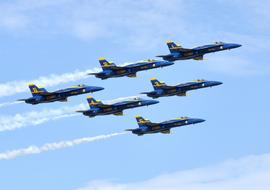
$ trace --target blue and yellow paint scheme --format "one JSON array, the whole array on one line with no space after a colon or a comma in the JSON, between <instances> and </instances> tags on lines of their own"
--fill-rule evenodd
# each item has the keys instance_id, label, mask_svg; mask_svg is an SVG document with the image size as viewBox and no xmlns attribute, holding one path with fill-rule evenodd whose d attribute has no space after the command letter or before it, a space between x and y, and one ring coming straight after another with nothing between
<instances>
[{"instance_id":1,"label":"blue and yellow paint scheme","mask_svg":"<svg viewBox=\"0 0 270 190\"><path fill-rule=\"evenodd\" d=\"M23 101L26 103L34 105L42 103L46 103L58 101L62 102L66 102L68 97L82 94L91 93L105 89L102 87L93 86L81 85L74 86L64 89L58 90L53 92L49 92L44 88L37 87L35 84L29 84L29 87L32 94L32 97L25 99L20 99L17 101Z\"/></svg>"},{"instance_id":2,"label":"blue and yellow paint scheme","mask_svg":"<svg viewBox=\"0 0 270 190\"><path fill-rule=\"evenodd\" d=\"M148 97L155 98L170 96L185 96L187 95L187 91L194 90L202 88L212 87L215 86L223 84L221 83L223 82L202 80L197 80L190 82L185 83L176 85L174 86L169 86L167 85L163 82L161 82L155 78L152 78L151 81L154 91L147 92L143 92L140 94L146 94Z\"/></svg>"},{"instance_id":3,"label":"blue and yellow paint scheme","mask_svg":"<svg viewBox=\"0 0 270 190\"><path fill-rule=\"evenodd\" d=\"M219 51L229 50L240 47L242 46L240 44L228 43L221 42L217 42L213 44L207 45L202 46L189 49L183 47L171 41L167 41L167 45L170 51L170 54L164 55L159 55L156 57L160 57L164 59L162 60L170 61L185 60L190 59L199 60L203 60L203 56L208 53L218 52Z\"/></svg>"},{"instance_id":4,"label":"blue and yellow paint scheme","mask_svg":"<svg viewBox=\"0 0 270 190\"><path fill-rule=\"evenodd\" d=\"M138 107L147 106L159 103L159 101L151 100L147 100L139 98L135 98L130 100L115 102L117 103L108 104L104 104L100 101L96 101L93 97L89 96L90 97L87 97L88 104L90 107L90 109L88 110L81 110L76 112L83 113L83 115L90 117L93 117L103 115L108 115L112 114L118 116L122 116L123 114L123 110L134 108Z\"/></svg>"},{"instance_id":5,"label":"blue and yellow paint scheme","mask_svg":"<svg viewBox=\"0 0 270 190\"><path fill-rule=\"evenodd\" d=\"M128 77L136 77L137 72L151 69L160 68L172 65L175 63L167 61L149 60L143 61L131 64L124 66L118 66L115 64L111 62L109 62L105 59L104 58L100 58L99 61L103 71L96 73L90 73L87 75L94 75L94 76L103 80L105 79L112 78L127 76Z\"/></svg>"},{"instance_id":6,"label":"blue and yellow paint scheme","mask_svg":"<svg viewBox=\"0 0 270 190\"><path fill-rule=\"evenodd\" d=\"M131 131L132 133L137 135L140 136L147 134L159 133L166 134L170 134L172 128L179 127L187 125L195 124L200 123L205 121L206 120L196 118L192 118L184 117L174 119L158 123L153 123L149 120L142 118L144 117L138 116L136 118L139 128L133 129L126 129L126 131Z\"/></svg>"}]
</instances>

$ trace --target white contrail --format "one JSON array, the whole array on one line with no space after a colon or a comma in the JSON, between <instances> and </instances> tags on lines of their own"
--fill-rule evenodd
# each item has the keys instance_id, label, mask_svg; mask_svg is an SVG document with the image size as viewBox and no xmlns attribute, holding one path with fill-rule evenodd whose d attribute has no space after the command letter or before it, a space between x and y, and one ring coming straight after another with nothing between
<instances>
[{"instance_id":1,"label":"white contrail","mask_svg":"<svg viewBox=\"0 0 270 190\"><path fill-rule=\"evenodd\" d=\"M36 84L39 86L44 86L48 87L58 85L64 83L75 81L91 77L91 75L86 75L89 73L102 71L101 70L100 68L96 68L92 69L83 71L76 71L71 73L67 73L60 75L53 74L49 76L43 77L39 77L39 78L35 80L25 81L26 80L18 81L13 81L0 84L0 97L3 96L8 96L18 94L16 93L26 92L30 89L28 89L28 84Z\"/></svg>"},{"instance_id":2,"label":"white contrail","mask_svg":"<svg viewBox=\"0 0 270 190\"><path fill-rule=\"evenodd\" d=\"M71 117L76 116L81 114L77 113L73 113L77 110L84 109L86 109L86 105L84 104L80 104L75 106L64 107L57 109L50 109L39 111L33 111L26 113L21 114L17 114L13 116L0 116L0 132L6 131L10 131L28 126L34 126L39 125L46 122L63 118L67 117Z\"/></svg>"},{"instance_id":3,"label":"white contrail","mask_svg":"<svg viewBox=\"0 0 270 190\"><path fill-rule=\"evenodd\" d=\"M61 75L54 74L47 76L43 77L39 77L38 79L26 81L27 80L13 81L12 81L0 84L0 97L14 95L18 93L27 92L29 88L27 88L29 84L35 84L39 86L43 86L48 87L79 80L84 79L89 77L93 77L93 75L86 75L89 73L93 73L102 71L102 69L97 67L95 68L83 71L76 71L69 73L59 74ZM134 63L142 62L140 61L135 61L137 62L132 62L120 64L119 66L125 66Z\"/></svg>"},{"instance_id":4,"label":"white contrail","mask_svg":"<svg viewBox=\"0 0 270 190\"><path fill-rule=\"evenodd\" d=\"M26 148L9 151L1 153L0 154L0 160L8 160L16 158L22 156L34 154L39 154L45 152L52 151L60 149L64 149L67 148L86 143L88 143L101 140L109 139L109 138L121 135L127 134L127 132L123 132L121 133L116 133L105 135L101 135L93 137L86 137L73 140L69 141L63 141L52 143L47 143L40 147L36 146L33 145Z\"/></svg>"},{"instance_id":5,"label":"white contrail","mask_svg":"<svg viewBox=\"0 0 270 190\"><path fill-rule=\"evenodd\" d=\"M90 109L86 103L82 103L74 106L66 106L61 108L55 109L50 109L39 111L33 111L25 113L20 114L16 114L12 116L0 115L0 132L7 131L12 131L21 128L29 126L35 126L51 121L69 117L78 116L81 114L79 113L75 113L75 111L80 110L85 110ZM139 95L137 96L121 97L116 99L110 100L105 100L104 103L106 104L110 104L115 103L120 101L124 101L142 97L143 95Z\"/></svg>"},{"instance_id":6,"label":"white contrail","mask_svg":"<svg viewBox=\"0 0 270 190\"><path fill-rule=\"evenodd\" d=\"M8 102L0 103L0 108L9 106L23 103L24 102L15 101L13 102Z\"/></svg>"}]
</instances>

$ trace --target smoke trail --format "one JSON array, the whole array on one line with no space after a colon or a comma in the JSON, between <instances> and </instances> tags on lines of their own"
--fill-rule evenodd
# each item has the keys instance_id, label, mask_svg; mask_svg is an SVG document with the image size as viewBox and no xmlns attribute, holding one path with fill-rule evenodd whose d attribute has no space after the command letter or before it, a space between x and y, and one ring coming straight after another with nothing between
<instances>
[{"instance_id":1,"label":"smoke trail","mask_svg":"<svg viewBox=\"0 0 270 190\"><path fill-rule=\"evenodd\" d=\"M41 111L33 111L21 114L17 114L13 116L1 116L0 114L0 132L6 131L10 131L29 126L36 126L44 123L47 122L64 118L77 116L81 114L79 113L74 113L75 111L80 110L85 110L89 109L88 105L83 103L75 106L68 106L57 109L49 109ZM145 95L140 95L136 96L122 97L116 99L110 100L105 100L104 103L106 104L110 104L121 101L125 101L130 100L136 98L140 98Z\"/></svg>"},{"instance_id":2,"label":"smoke trail","mask_svg":"<svg viewBox=\"0 0 270 190\"><path fill-rule=\"evenodd\" d=\"M101 70L102 69L97 67L95 68L83 71L75 71L71 73L66 73L59 75L54 74L47 76L43 77L39 77L38 79L26 81L25 80L15 81L8 82L0 84L0 97L14 95L18 93L27 92L28 88L27 89L28 84L36 84L39 86L44 86L48 87L79 80L94 76L86 74L91 73L100 72ZM140 61L135 61L137 62L132 62L120 64L119 66L124 66L135 63L142 62Z\"/></svg>"},{"instance_id":3,"label":"smoke trail","mask_svg":"<svg viewBox=\"0 0 270 190\"><path fill-rule=\"evenodd\" d=\"M73 113L77 110L83 109L87 109L85 104L80 104L75 106L65 107L57 109L49 109L41 111L34 111L22 114L17 114L13 116L0 116L0 132L6 131L10 131L28 126L34 126L42 124L49 121L57 120L63 118L76 116L81 114L77 113Z\"/></svg>"},{"instance_id":4,"label":"smoke trail","mask_svg":"<svg viewBox=\"0 0 270 190\"><path fill-rule=\"evenodd\" d=\"M16 93L26 92L28 91L28 87L27 89L28 84L35 84L48 87L58 85L64 83L75 81L87 78L92 76L86 74L93 72L98 72L102 69L96 68L84 71L76 71L71 73L67 73L60 75L53 74L49 76L43 77L39 77L38 79L29 81L13 81L0 84L0 97L3 96L8 96L18 94Z\"/></svg>"},{"instance_id":5,"label":"smoke trail","mask_svg":"<svg viewBox=\"0 0 270 190\"><path fill-rule=\"evenodd\" d=\"M96 141L108 139L117 136L127 134L127 132L123 132L121 133L115 133L106 135L102 135L93 137L86 137L73 140L69 141L62 141L53 143L49 143L39 147L33 145L26 148L9 151L2 153L0 153L0 160L8 160L16 158L22 156L34 154L40 154L44 152L52 151L60 149L64 149L67 148L86 143L88 143Z\"/></svg>"},{"instance_id":6,"label":"smoke trail","mask_svg":"<svg viewBox=\"0 0 270 190\"><path fill-rule=\"evenodd\" d=\"M14 102L10 102L0 103L0 108L9 106L23 103L23 102L16 101Z\"/></svg>"}]
</instances>

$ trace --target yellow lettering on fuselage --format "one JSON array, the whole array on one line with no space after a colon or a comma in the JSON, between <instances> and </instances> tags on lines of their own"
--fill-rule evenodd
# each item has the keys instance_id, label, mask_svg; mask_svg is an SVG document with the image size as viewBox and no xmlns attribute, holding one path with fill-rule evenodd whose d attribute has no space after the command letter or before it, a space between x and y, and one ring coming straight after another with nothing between
<instances>
[{"instance_id":1,"label":"yellow lettering on fuselage","mask_svg":"<svg viewBox=\"0 0 270 190\"><path fill-rule=\"evenodd\" d=\"M104 111L111 111L113 109L111 108L108 108L104 109Z\"/></svg>"},{"instance_id":2,"label":"yellow lettering on fuselage","mask_svg":"<svg viewBox=\"0 0 270 190\"><path fill-rule=\"evenodd\" d=\"M153 128L152 126L152 130L158 130L162 127L158 126L154 126Z\"/></svg>"}]
</instances>

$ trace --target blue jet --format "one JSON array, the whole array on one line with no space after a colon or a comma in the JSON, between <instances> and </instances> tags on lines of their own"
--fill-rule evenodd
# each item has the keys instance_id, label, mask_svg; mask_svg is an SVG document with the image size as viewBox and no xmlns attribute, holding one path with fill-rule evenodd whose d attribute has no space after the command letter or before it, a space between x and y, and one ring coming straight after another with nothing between
<instances>
[{"instance_id":1,"label":"blue jet","mask_svg":"<svg viewBox=\"0 0 270 190\"><path fill-rule=\"evenodd\" d=\"M23 101L26 103L34 105L36 104L43 103L56 102L54 101L66 102L68 97L78 95L87 93L91 93L105 89L102 87L91 86L81 85L74 86L67 88L52 92L48 92L45 88L40 88L33 84L30 84L29 87L33 97L25 99L20 99L17 101Z\"/></svg>"},{"instance_id":2,"label":"blue jet","mask_svg":"<svg viewBox=\"0 0 270 190\"><path fill-rule=\"evenodd\" d=\"M215 44L206 45L190 49L184 48L182 46L178 45L171 41L167 41L167 45L170 51L170 54L164 55L159 55L156 57L160 57L167 61L188 60L186 59L203 60L203 56L208 53L218 52L219 51L228 50L240 47L242 46L239 44L229 43L219 42L213 43Z\"/></svg>"},{"instance_id":3,"label":"blue jet","mask_svg":"<svg viewBox=\"0 0 270 190\"><path fill-rule=\"evenodd\" d=\"M130 131L134 134L141 136L145 134L151 134L155 133L170 134L171 132L171 128L184 126L187 125L199 123L206 121L202 119L184 117L178 118L171 120L158 123L152 123L151 121L147 120L140 116L137 116L136 119L139 126L139 128L133 129L126 129L126 131Z\"/></svg>"},{"instance_id":4,"label":"blue jet","mask_svg":"<svg viewBox=\"0 0 270 190\"><path fill-rule=\"evenodd\" d=\"M103 80L105 79L112 78L127 76L128 77L136 77L137 72L151 69L160 68L172 65L175 63L167 61L149 60L143 61L132 64L131 64L124 66L118 66L111 62L109 62L105 59L104 58L100 58L99 61L103 71L96 73L89 73L89 75L94 75L94 76Z\"/></svg>"},{"instance_id":5,"label":"blue jet","mask_svg":"<svg viewBox=\"0 0 270 190\"><path fill-rule=\"evenodd\" d=\"M122 116L123 114L123 110L128 109L145 106L147 106L159 103L159 101L151 100L146 100L139 98L135 98L131 100L121 101L115 103L109 104L104 104L100 101L97 101L92 97L91 96L87 98L88 103L90 107L90 109L88 110L81 110L76 112L83 113L83 115L90 117L93 117L101 115L107 115L112 114L118 116Z\"/></svg>"},{"instance_id":6,"label":"blue jet","mask_svg":"<svg viewBox=\"0 0 270 190\"><path fill-rule=\"evenodd\" d=\"M143 92L140 94L146 94L148 97L155 98L170 96L185 96L187 95L187 91L194 90L202 88L212 87L215 86L220 85L223 83L221 82L216 81L198 80L194 81L176 85L174 86L169 86L167 85L163 82L158 81L156 78L152 78L151 81L154 91L147 92Z\"/></svg>"}]
</instances>

